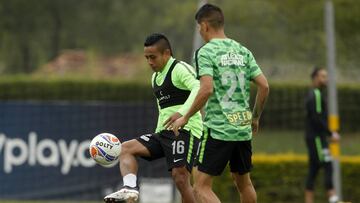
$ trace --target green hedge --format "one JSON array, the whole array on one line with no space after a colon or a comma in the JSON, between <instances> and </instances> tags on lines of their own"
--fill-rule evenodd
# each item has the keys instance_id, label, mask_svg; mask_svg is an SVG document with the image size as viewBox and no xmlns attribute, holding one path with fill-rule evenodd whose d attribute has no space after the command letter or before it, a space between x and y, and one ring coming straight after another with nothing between
<instances>
[{"instance_id":1,"label":"green hedge","mask_svg":"<svg viewBox=\"0 0 360 203\"><path fill-rule=\"evenodd\" d=\"M153 96L149 85L145 85L139 82L128 82L130 81L122 82L115 81L72 79L74 80L64 79L51 80L29 79L24 78L13 78L5 79L7 78L0 79L0 100L6 101L11 100L31 100L50 101L55 100L78 101L135 101L152 100Z\"/></svg>"},{"instance_id":2,"label":"green hedge","mask_svg":"<svg viewBox=\"0 0 360 203\"><path fill-rule=\"evenodd\" d=\"M287 161L285 162L266 162L254 163L254 168L251 174L252 180L256 190L258 198L258 202L289 203L300 203L304 202L304 193L305 179L307 172L307 164L303 161ZM360 184L360 163L342 163L342 182L343 200L350 202L358 202L360 199L360 188L358 187ZM223 202L239 202L238 194L228 171L226 171L222 176L215 178L214 185L214 189L215 191ZM323 185L323 171L321 171L316 183L315 194L316 202L326 202L326 192Z\"/></svg>"},{"instance_id":3,"label":"green hedge","mask_svg":"<svg viewBox=\"0 0 360 203\"><path fill-rule=\"evenodd\" d=\"M98 80L58 80L43 80L31 78L21 77L19 78L0 78L0 100L4 101L15 100L39 100L43 101L56 100L79 101L97 100L98 101L155 101L148 81L129 81L125 82ZM262 118L261 125L266 128L283 129L304 129L304 97L308 90L308 86L304 84L298 84L270 83L270 96ZM342 130L354 132L360 130L360 106L360 85L340 85L338 94L339 102L339 110L341 121ZM254 100L254 93L252 99ZM255 89L253 88L253 94Z\"/></svg>"}]
</instances>

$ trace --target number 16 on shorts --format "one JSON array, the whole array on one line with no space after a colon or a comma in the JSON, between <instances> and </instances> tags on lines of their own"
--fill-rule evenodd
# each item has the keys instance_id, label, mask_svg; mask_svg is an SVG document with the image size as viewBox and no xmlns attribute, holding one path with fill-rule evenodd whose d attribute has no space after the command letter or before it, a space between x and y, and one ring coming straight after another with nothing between
<instances>
[{"instance_id":1,"label":"number 16 on shorts","mask_svg":"<svg viewBox=\"0 0 360 203\"><path fill-rule=\"evenodd\" d=\"M176 140L172 142L172 154L175 155L180 155L184 154L185 150L185 142L182 140Z\"/></svg>"}]
</instances>

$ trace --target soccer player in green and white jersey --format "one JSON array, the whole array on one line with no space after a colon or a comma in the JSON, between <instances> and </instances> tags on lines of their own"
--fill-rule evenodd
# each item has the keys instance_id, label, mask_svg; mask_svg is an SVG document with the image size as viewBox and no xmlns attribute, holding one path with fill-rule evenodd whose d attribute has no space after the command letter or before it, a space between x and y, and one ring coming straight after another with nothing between
<instances>
[{"instance_id":1,"label":"soccer player in green and white jersey","mask_svg":"<svg viewBox=\"0 0 360 203\"><path fill-rule=\"evenodd\" d=\"M139 193L137 182L137 176L138 164L135 157L141 157L150 161L164 157L166 158L168 169L171 173L174 181L182 197L182 202L187 203L195 203L195 197L190 182L190 175L194 159L198 150L199 142L203 129L201 116L199 112L195 113L190 119L190 122L180 131L180 135L176 136L173 131L167 129L168 125L187 112L195 98L199 89L199 82L196 78L195 70L189 65L172 57L172 53L170 44L168 40L164 35L155 33L147 37L144 44L144 54L150 67L154 72L152 79L152 85L154 94L157 100L159 111L158 123L155 133L143 135L135 139L130 140L122 144L122 151L120 155L120 168L124 186L122 189L105 197L104 201L108 203L130 201L137 201Z\"/></svg>"},{"instance_id":2,"label":"soccer player in green and white jersey","mask_svg":"<svg viewBox=\"0 0 360 203\"><path fill-rule=\"evenodd\" d=\"M255 134L258 130L259 119L264 107L267 96L269 91L269 87L266 79L256 62L251 52L246 48L237 42L227 37L224 32L224 17L220 8L210 4L206 4L199 9L195 17L199 26L199 31L206 44L195 52L195 65L197 69L197 73L200 78L200 89L189 111L182 117L171 124L174 132L177 133L179 128L188 123L189 118L205 106L204 130L204 134L199 155L197 161L198 171L195 175L194 189L197 199L203 203L219 203L220 201L216 195L212 190L212 178L221 174L225 167L229 163L233 178L243 203L256 202L256 193L251 181L249 173L252 167L251 159L252 153L251 144L252 134ZM255 105L252 113L249 104L250 92L250 84L252 80L257 86L258 90Z\"/></svg>"}]
</instances>

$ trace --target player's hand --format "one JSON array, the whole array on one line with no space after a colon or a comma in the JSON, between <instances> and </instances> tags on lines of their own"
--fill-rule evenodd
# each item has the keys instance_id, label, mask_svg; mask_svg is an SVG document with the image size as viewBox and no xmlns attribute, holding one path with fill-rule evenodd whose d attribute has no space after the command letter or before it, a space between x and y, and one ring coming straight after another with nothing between
<instances>
[{"instance_id":1,"label":"player's hand","mask_svg":"<svg viewBox=\"0 0 360 203\"><path fill-rule=\"evenodd\" d=\"M185 117L183 116L181 117L174 122L173 123L171 126L172 129L175 135L178 136L179 134L179 129L180 129L185 126L188 122L188 119Z\"/></svg>"},{"instance_id":2,"label":"player's hand","mask_svg":"<svg viewBox=\"0 0 360 203\"><path fill-rule=\"evenodd\" d=\"M332 132L331 139L331 141L336 142L338 142L340 140L340 136L338 132Z\"/></svg>"},{"instance_id":3,"label":"player's hand","mask_svg":"<svg viewBox=\"0 0 360 203\"><path fill-rule=\"evenodd\" d=\"M171 125L179 118L183 116L179 113L177 112L175 113L166 120L163 124L163 127L164 125L165 129L169 130L173 130L171 128Z\"/></svg>"},{"instance_id":4,"label":"player's hand","mask_svg":"<svg viewBox=\"0 0 360 203\"><path fill-rule=\"evenodd\" d=\"M255 135L257 134L258 130L259 123L259 119L253 119L252 122L251 126L252 128L252 134Z\"/></svg>"}]
</instances>

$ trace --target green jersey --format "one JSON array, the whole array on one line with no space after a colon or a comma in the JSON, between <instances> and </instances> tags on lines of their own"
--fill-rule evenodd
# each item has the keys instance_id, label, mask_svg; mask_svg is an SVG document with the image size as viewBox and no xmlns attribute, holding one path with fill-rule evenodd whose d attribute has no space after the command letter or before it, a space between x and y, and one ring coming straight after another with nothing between
<instances>
[{"instance_id":1,"label":"green jersey","mask_svg":"<svg viewBox=\"0 0 360 203\"><path fill-rule=\"evenodd\" d=\"M205 126L211 129L210 135L216 139L228 141L242 141L251 140L252 136L252 131L251 127L252 115L249 104L250 96L250 81L262 73L251 52L246 48L234 40L226 38L227 39L213 39L196 51L194 60L198 77L206 75L212 76L214 92L209 98L205 107L204 127Z\"/></svg>"},{"instance_id":2,"label":"green jersey","mask_svg":"<svg viewBox=\"0 0 360 203\"><path fill-rule=\"evenodd\" d=\"M161 86L166 82L166 78L172 78L171 79L171 84L177 88L179 93L182 90L191 91L188 97L184 103L180 105L174 105L168 106L161 108L160 104L161 100L157 99L159 114L156 132L161 132L159 131L165 130L163 124L170 116L177 112L183 115L189 110L198 92L200 84L196 77L195 69L187 63L180 61L174 66L171 73L169 72L173 63L174 63L175 59L171 57L168 61L164 68L159 72L154 73L152 77L152 86ZM190 118L188 124L184 125L184 129L189 130L194 137L200 138L202 134L203 127L202 120L200 112L198 112ZM162 95L162 98L170 97L170 95Z\"/></svg>"}]
</instances>

